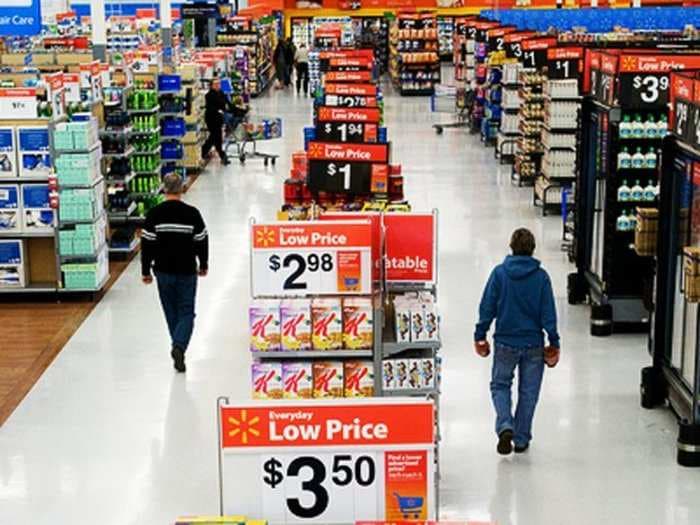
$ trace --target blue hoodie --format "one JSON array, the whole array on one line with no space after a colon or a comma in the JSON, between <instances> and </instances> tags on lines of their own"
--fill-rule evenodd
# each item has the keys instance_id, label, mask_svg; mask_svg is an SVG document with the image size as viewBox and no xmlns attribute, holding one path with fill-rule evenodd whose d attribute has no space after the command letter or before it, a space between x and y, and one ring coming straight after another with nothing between
<instances>
[{"instance_id":1,"label":"blue hoodie","mask_svg":"<svg viewBox=\"0 0 700 525\"><path fill-rule=\"evenodd\" d=\"M474 337L476 342L484 340L494 318L496 319L496 328L494 336L495 343L515 348L544 347L543 331L547 333L549 344L558 348L560 344L554 298L550 278L537 259L527 256L508 256L503 263L499 265L492 271L482 297L479 309L479 321L476 326Z\"/></svg>"}]
</instances>

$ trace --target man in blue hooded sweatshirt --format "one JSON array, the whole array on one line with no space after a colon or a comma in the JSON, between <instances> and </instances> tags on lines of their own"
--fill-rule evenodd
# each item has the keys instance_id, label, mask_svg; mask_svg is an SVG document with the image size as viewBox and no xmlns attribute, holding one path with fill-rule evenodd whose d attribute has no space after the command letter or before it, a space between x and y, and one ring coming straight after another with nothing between
<instances>
[{"instance_id":1,"label":"man in blue hooded sweatshirt","mask_svg":"<svg viewBox=\"0 0 700 525\"><path fill-rule=\"evenodd\" d=\"M486 337L492 322L496 318L496 327L494 337L495 349L490 390L497 415L496 432L499 438L497 450L500 454L506 455L512 453L514 444L516 453L523 453L528 449L531 438L532 422L542 382L545 362L550 368L558 363L560 341L557 329L557 318L551 281L547 273L532 255L535 249L535 238L529 230L521 227L512 234L510 246L513 253L492 271L482 297L474 336L476 353L485 358L491 351ZM516 367L518 368L518 402L514 418L512 414L511 388ZM547 334L549 346L545 348L543 331Z\"/></svg>"}]
</instances>

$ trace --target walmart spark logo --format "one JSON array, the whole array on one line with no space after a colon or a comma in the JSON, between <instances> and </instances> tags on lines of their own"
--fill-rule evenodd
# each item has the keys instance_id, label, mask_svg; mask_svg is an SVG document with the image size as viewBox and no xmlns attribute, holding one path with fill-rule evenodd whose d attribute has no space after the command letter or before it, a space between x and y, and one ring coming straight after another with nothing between
<instances>
[{"instance_id":1,"label":"walmart spark logo","mask_svg":"<svg viewBox=\"0 0 700 525\"><path fill-rule=\"evenodd\" d=\"M247 410L241 410L240 415L240 419L230 416L227 420L229 424L235 428L229 430L228 435L231 438L240 437L241 443L246 446L249 442L249 435L255 437L260 437L260 432L254 427L259 423L260 418L256 416L248 420L248 415Z\"/></svg>"},{"instance_id":2,"label":"walmart spark logo","mask_svg":"<svg viewBox=\"0 0 700 525\"><path fill-rule=\"evenodd\" d=\"M638 58L634 56L624 56L622 63L622 71L636 71Z\"/></svg>"},{"instance_id":3,"label":"walmart spark logo","mask_svg":"<svg viewBox=\"0 0 700 525\"><path fill-rule=\"evenodd\" d=\"M313 143L309 145L309 150L308 152L309 158L321 158L323 153L323 146L319 144Z\"/></svg>"},{"instance_id":4,"label":"walmart spark logo","mask_svg":"<svg viewBox=\"0 0 700 525\"><path fill-rule=\"evenodd\" d=\"M265 226L264 227L256 231L256 245L259 246L267 247L275 242L275 231Z\"/></svg>"}]
</instances>

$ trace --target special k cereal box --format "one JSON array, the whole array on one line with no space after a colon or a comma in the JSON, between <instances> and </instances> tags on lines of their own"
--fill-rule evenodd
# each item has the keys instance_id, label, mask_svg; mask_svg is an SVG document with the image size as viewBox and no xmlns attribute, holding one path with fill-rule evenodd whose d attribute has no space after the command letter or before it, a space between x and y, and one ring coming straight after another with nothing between
<instances>
[{"instance_id":1,"label":"special k cereal box","mask_svg":"<svg viewBox=\"0 0 700 525\"><path fill-rule=\"evenodd\" d=\"M265 400L272 399L282 399L283 395L282 368L281 363L269 363L252 363L253 399Z\"/></svg>"},{"instance_id":2,"label":"special k cereal box","mask_svg":"<svg viewBox=\"0 0 700 525\"><path fill-rule=\"evenodd\" d=\"M313 348L317 350L334 350L342 348L342 315L341 300L338 298L322 298L313 300L311 310L313 335L312 340Z\"/></svg>"},{"instance_id":3,"label":"special k cereal box","mask_svg":"<svg viewBox=\"0 0 700 525\"><path fill-rule=\"evenodd\" d=\"M345 397L372 397L374 394L374 373L373 362L366 360L360 360L356 361L346 361L344 364L344 385L345 383L344 393Z\"/></svg>"},{"instance_id":4,"label":"special k cereal box","mask_svg":"<svg viewBox=\"0 0 700 525\"><path fill-rule=\"evenodd\" d=\"M311 320L311 301L303 299L290 299L282 302L280 307L281 319L281 346L283 350L287 351L310 350L312 329Z\"/></svg>"},{"instance_id":5,"label":"special k cereal box","mask_svg":"<svg viewBox=\"0 0 700 525\"><path fill-rule=\"evenodd\" d=\"M249 310L250 346L251 351L276 351L280 350L281 335L280 330L280 305L279 301L273 300L253 300L250 305Z\"/></svg>"},{"instance_id":6,"label":"special k cereal box","mask_svg":"<svg viewBox=\"0 0 700 525\"><path fill-rule=\"evenodd\" d=\"M368 298L346 298L343 302L343 339L344 347L348 349L371 349L373 346L373 316L372 301Z\"/></svg>"},{"instance_id":7,"label":"special k cereal box","mask_svg":"<svg viewBox=\"0 0 700 525\"><path fill-rule=\"evenodd\" d=\"M309 362L286 362L282 364L282 376L285 399L309 399L313 397L313 365Z\"/></svg>"},{"instance_id":8,"label":"special k cereal box","mask_svg":"<svg viewBox=\"0 0 700 525\"><path fill-rule=\"evenodd\" d=\"M342 361L315 361L313 365L314 393L314 398L342 398L344 394L343 365Z\"/></svg>"}]
</instances>

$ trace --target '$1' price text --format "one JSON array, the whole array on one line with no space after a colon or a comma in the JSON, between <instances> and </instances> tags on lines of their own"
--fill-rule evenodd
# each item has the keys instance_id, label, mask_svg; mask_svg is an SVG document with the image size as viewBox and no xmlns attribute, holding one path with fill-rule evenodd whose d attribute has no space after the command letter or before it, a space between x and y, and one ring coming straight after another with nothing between
<instances>
[{"instance_id":1,"label":"'$1' price text","mask_svg":"<svg viewBox=\"0 0 700 525\"><path fill-rule=\"evenodd\" d=\"M263 463L263 482L273 489L278 489L287 480L298 477L302 479L301 486L302 492L306 492L313 496L313 501L305 506L298 497L291 497L286 499L286 504L289 511L299 518L312 519L321 516L328 508L330 501L329 489L325 486L328 481L328 468L322 460L313 456L301 456L293 459L285 469L282 461L273 457ZM373 456L360 456L355 459L350 455L334 455L330 467L330 482L338 487L347 487L354 483L361 487L370 487L376 480L376 466ZM304 502L308 502L310 498L304 498Z\"/></svg>"},{"instance_id":2,"label":"'$1' price text","mask_svg":"<svg viewBox=\"0 0 700 525\"><path fill-rule=\"evenodd\" d=\"M282 268L290 268L291 272L283 284L284 290L304 290L308 288L308 283L300 279L308 271L314 273L320 271L328 273L334 270L334 256L330 253L321 253L323 254L312 253L305 256L298 253L291 253L283 257L276 254L271 255L268 260L269 265L269 269L276 273Z\"/></svg>"}]
</instances>

